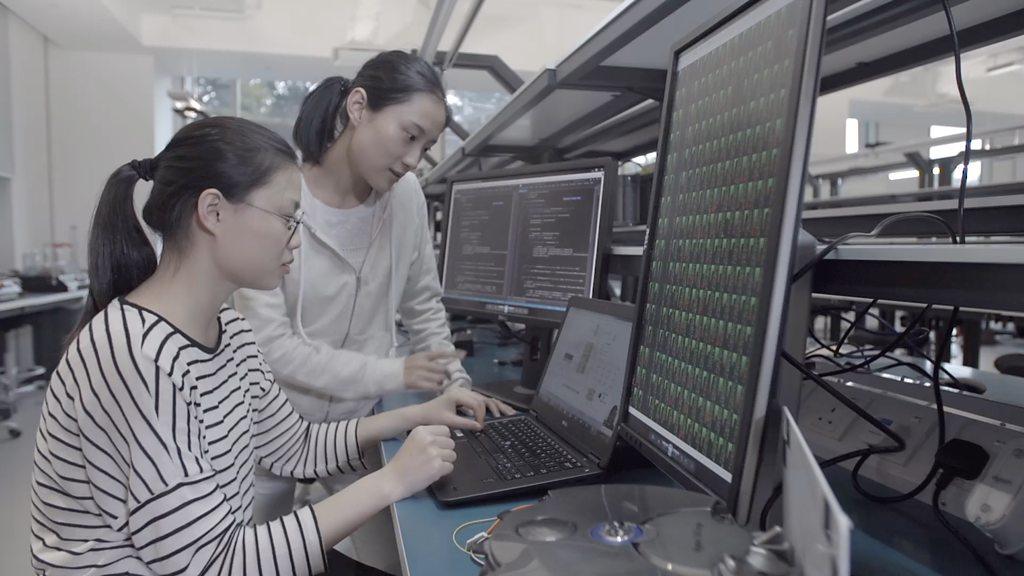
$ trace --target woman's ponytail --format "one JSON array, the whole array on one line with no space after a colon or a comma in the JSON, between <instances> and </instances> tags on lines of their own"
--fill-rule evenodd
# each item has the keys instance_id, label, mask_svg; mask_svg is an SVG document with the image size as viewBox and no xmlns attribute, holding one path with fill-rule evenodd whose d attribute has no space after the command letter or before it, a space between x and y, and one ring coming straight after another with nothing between
<instances>
[{"instance_id":1,"label":"woman's ponytail","mask_svg":"<svg viewBox=\"0 0 1024 576\"><path fill-rule=\"evenodd\" d=\"M441 76L435 68L417 55L397 50L381 52L366 62L351 81L339 76L329 77L320 82L304 99L293 129L293 142L301 153L303 163L317 165L321 163L324 155L348 123L345 105L348 96L356 87L366 91L366 104L369 109L375 111L408 101L417 94L428 94L436 97L445 106L446 126L451 119L451 111L446 103L446 93Z\"/></svg>"},{"instance_id":2,"label":"woman's ponytail","mask_svg":"<svg viewBox=\"0 0 1024 576\"><path fill-rule=\"evenodd\" d=\"M156 271L157 261L156 255L136 216L134 201L135 186L140 179L152 180L154 160L137 160L120 167L109 177L103 190L93 217L88 245L88 270L90 281L89 293L85 309L73 336L78 334L89 322L113 300L133 290Z\"/></svg>"},{"instance_id":3,"label":"woman's ponytail","mask_svg":"<svg viewBox=\"0 0 1024 576\"><path fill-rule=\"evenodd\" d=\"M324 154L340 133L347 121L345 105L352 83L349 79L339 76L332 76L321 81L304 99L293 128L292 138L301 155L303 162L316 165L321 162Z\"/></svg>"},{"instance_id":4,"label":"woman's ponytail","mask_svg":"<svg viewBox=\"0 0 1024 576\"><path fill-rule=\"evenodd\" d=\"M85 310L72 339L100 312L114 300L133 291L156 271L158 262L153 248L136 214L134 199L135 187L139 180L152 181L153 185L142 211L142 220L159 237L165 257L168 253L182 253L187 247L199 196L204 189L216 189L230 203L242 202L255 190L265 185L279 170L297 167L294 151L285 140L272 131L251 121L233 117L214 117L193 122L180 129L156 158L132 161L118 168L106 182L93 217L88 246L89 295Z\"/></svg>"}]
</instances>

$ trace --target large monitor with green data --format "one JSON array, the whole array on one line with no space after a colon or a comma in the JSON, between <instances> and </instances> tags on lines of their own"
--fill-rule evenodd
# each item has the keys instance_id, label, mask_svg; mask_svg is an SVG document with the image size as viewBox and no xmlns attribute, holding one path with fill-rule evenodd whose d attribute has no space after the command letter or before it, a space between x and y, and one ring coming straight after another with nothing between
<instances>
[{"instance_id":1,"label":"large monitor with green data","mask_svg":"<svg viewBox=\"0 0 1024 576\"><path fill-rule=\"evenodd\" d=\"M623 436L674 478L694 482L722 500L739 522L747 522L758 467L764 418L775 367L796 233L824 24L824 0L766 0L749 3L675 49L662 118L658 165L631 356L632 373Z\"/></svg>"}]
</instances>

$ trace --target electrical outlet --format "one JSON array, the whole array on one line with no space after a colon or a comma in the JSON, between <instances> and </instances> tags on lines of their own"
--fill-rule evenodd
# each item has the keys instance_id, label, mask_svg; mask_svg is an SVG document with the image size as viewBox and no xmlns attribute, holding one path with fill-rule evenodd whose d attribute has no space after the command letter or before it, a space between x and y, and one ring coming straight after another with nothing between
<instances>
[{"instance_id":1,"label":"electrical outlet","mask_svg":"<svg viewBox=\"0 0 1024 576\"><path fill-rule=\"evenodd\" d=\"M855 413L822 390L814 390L801 409L800 424L807 427L821 435L835 441L842 441L842 440L858 417ZM847 389L844 393L863 408L867 409L871 404L870 400Z\"/></svg>"},{"instance_id":2,"label":"electrical outlet","mask_svg":"<svg viewBox=\"0 0 1024 576\"><path fill-rule=\"evenodd\" d=\"M879 457L898 466L906 466L933 434L937 424L935 410L890 399L884 399L875 403L872 408L873 415L906 441L906 447L903 451L881 455ZM892 443L891 439L872 426L868 425L862 427L860 438L866 445L887 445ZM933 453L937 446L932 446Z\"/></svg>"}]
</instances>

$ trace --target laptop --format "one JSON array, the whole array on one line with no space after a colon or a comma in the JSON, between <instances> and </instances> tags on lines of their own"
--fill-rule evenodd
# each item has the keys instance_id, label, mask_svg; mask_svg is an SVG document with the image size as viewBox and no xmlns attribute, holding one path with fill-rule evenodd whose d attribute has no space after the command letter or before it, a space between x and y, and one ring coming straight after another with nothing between
<instances>
[{"instance_id":1,"label":"laptop","mask_svg":"<svg viewBox=\"0 0 1024 576\"><path fill-rule=\"evenodd\" d=\"M489 420L481 432L453 431L457 456L454 471L430 486L430 491L439 502L451 504L480 500L595 478L602 474L613 452L623 399L634 311L632 305L578 297L569 299L566 315L541 378L539 389L529 412Z\"/></svg>"}]
</instances>

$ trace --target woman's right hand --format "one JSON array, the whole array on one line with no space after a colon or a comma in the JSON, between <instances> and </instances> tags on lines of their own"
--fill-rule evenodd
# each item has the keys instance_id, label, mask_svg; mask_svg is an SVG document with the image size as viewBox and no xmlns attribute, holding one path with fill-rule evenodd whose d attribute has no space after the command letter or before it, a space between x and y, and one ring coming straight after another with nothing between
<instances>
[{"instance_id":1,"label":"woman's right hand","mask_svg":"<svg viewBox=\"0 0 1024 576\"><path fill-rule=\"evenodd\" d=\"M440 424L430 426L418 426L411 431L396 455L381 471L386 477L393 490L392 494L395 501L403 499L422 490L443 476L453 471L456 454L454 448L456 443L451 439L449 428Z\"/></svg>"},{"instance_id":2,"label":"woman's right hand","mask_svg":"<svg viewBox=\"0 0 1024 576\"><path fill-rule=\"evenodd\" d=\"M439 390L443 387L447 374L446 369L449 364L464 357L464 352L454 350L450 351L429 351L416 353L404 358L403 379L406 388L410 390Z\"/></svg>"}]
</instances>

